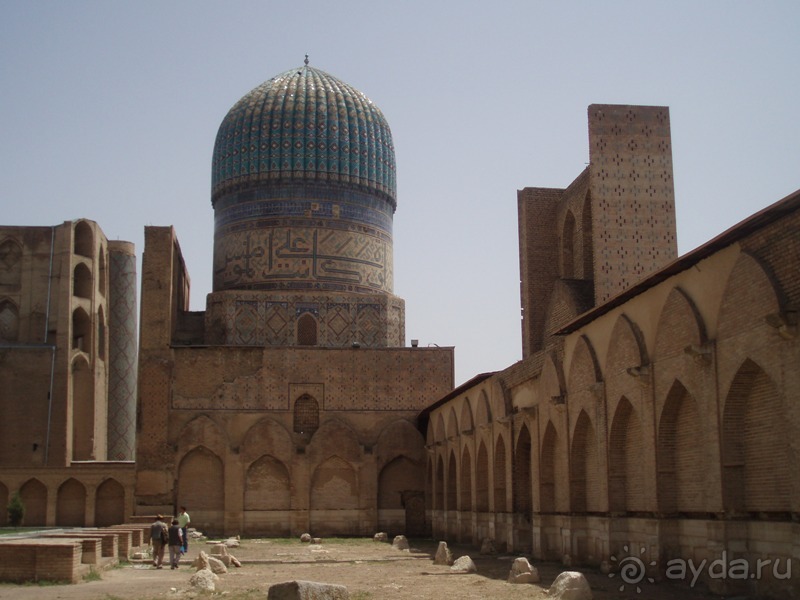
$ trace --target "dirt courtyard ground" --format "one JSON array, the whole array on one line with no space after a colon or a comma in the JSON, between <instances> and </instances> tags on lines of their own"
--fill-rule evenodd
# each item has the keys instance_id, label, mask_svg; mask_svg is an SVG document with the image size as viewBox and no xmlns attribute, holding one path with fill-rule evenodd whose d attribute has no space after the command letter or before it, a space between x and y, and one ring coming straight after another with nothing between
<instances>
[{"instance_id":1,"label":"dirt courtyard ground","mask_svg":"<svg viewBox=\"0 0 800 600\"><path fill-rule=\"evenodd\" d=\"M515 555L481 556L476 549L449 544L455 558L468 553L477 566L477 574L451 574L449 567L432 564L438 542L427 540L410 540L411 552L396 550L390 544L364 539L328 539L317 545L304 544L294 539L244 539L239 547L229 551L244 564L220 576L215 592L200 592L189 587L189 579L195 571L190 564L201 550L210 551L206 542L195 542L177 570L156 570L148 563L130 562L103 572L98 579L70 585L0 584L0 599L27 600L137 600L212 598L216 597L231 600L264 599L270 585L295 579L340 584L347 586L352 600L471 599L545 599L547 589L558 574L567 569L555 563L531 562L539 569L541 584L516 585L505 582ZM592 569L573 569L585 572L596 600L647 598L654 600L705 600L719 597L667 581L651 583L643 579L638 592L635 585L624 585L619 576L612 578Z\"/></svg>"}]
</instances>

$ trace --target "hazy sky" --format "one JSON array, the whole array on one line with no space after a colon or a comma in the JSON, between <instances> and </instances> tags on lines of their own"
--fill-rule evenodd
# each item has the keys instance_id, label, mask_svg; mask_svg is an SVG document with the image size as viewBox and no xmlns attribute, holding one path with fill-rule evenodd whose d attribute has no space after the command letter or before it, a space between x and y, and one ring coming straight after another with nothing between
<instances>
[{"instance_id":1,"label":"hazy sky","mask_svg":"<svg viewBox=\"0 0 800 600\"><path fill-rule=\"evenodd\" d=\"M216 130L230 107L242 96L271 76L300 65L308 52L311 64L360 89L382 109L392 129L397 158L398 206L394 223L395 293L406 300L406 339L456 348L456 384L478 373L502 369L521 358L516 190L529 186L566 187L588 163L587 105L595 103L668 105L671 116L679 249L682 254L800 187L800 1L782 1L546 2L392 1L339 2L135 1L128 2L3 0L0 4L0 190L3 225L51 225L82 217L97 221L109 239L131 240L142 253L144 225L175 225L192 281L192 310L203 310L211 284L213 214L210 203L210 164Z\"/></svg>"}]
</instances>

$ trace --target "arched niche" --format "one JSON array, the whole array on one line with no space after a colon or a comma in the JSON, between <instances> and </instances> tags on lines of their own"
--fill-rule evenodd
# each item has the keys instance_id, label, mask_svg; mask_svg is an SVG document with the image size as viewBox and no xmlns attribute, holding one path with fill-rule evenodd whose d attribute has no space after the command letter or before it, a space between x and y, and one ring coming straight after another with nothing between
<instances>
[{"instance_id":1,"label":"arched niche","mask_svg":"<svg viewBox=\"0 0 800 600\"><path fill-rule=\"evenodd\" d=\"M675 380L668 394L658 422L657 452L657 490L659 511L663 514L688 513L701 513L705 511L705 497L706 485L704 469L706 463L702 419L695 400L679 380Z\"/></svg>"},{"instance_id":2,"label":"arched niche","mask_svg":"<svg viewBox=\"0 0 800 600\"><path fill-rule=\"evenodd\" d=\"M248 464L265 455L272 456L284 463L290 463L294 453L294 447L290 434L283 425L273 419L265 417L249 428L243 438L240 453L243 464Z\"/></svg>"},{"instance_id":3,"label":"arched niche","mask_svg":"<svg viewBox=\"0 0 800 600\"><path fill-rule=\"evenodd\" d=\"M57 492L56 521L56 525L67 527L85 527L86 498L87 496L85 486L80 482L74 478L70 478L60 485Z\"/></svg>"},{"instance_id":4,"label":"arched niche","mask_svg":"<svg viewBox=\"0 0 800 600\"><path fill-rule=\"evenodd\" d=\"M94 524L98 527L107 527L122 524L126 522L125 513L125 491L123 486L116 480L112 478L108 478L98 486L95 495L95 517Z\"/></svg>"},{"instance_id":5,"label":"arched niche","mask_svg":"<svg viewBox=\"0 0 800 600\"><path fill-rule=\"evenodd\" d=\"M75 254L91 259L93 256L94 236L91 225L84 221L78 221L75 225L74 230L73 249Z\"/></svg>"},{"instance_id":6,"label":"arched niche","mask_svg":"<svg viewBox=\"0 0 800 600\"><path fill-rule=\"evenodd\" d=\"M79 298L88 299L92 299L92 275L88 266L81 262L76 265L73 272L73 295Z\"/></svg>"},{"instance_id":7,"label":"arched niche","mask_svg":"<svg viewBox=\"0 0 800 600\"><path fill-rule=\"evenodd\" d=\"M78 461L94 460L96 444L95 435L96 420L95 415L95 386L94 375L85 356L77 355L72 364L72 375L71 379L72 387L72 459Z\"/></svg>"},{"instance_id":8,"label":"arched niche","mask_svg":"<svg viewBox=\"0 0 800 600\"><path fill-rule=\"evenodd\" d=\"M223 533L225 506L225 481L223 460L208 447L198 446L183 456L178 467L177 490L177 504L191 506L192 526L207 534L218 535Z\"/></svg>"},{"instance_id":9,"label":"arched niche","mask_svg":"<svg viewBox=\"0 0 800 600\"><path fill-rule=\"evenodd\" d=\"M21 487L19 493L22 501L25 507L25 514L23 519L23 523L26 527L47 526L46 517L47 513L48 491L45 485L39 479L34 478L25 482Z\"/></svg>"},{"instance_id":10,"label":"arched niche","mask_svg":"<svg viewBox=\"0 0 800 600\"><path fill-rule=\"evenodd\" d=\"M9 299L4 299L0 301L0 341L11 342L15 342L19 341L19 313L17 305Z\"/></svg>"},{"instance_id":11,"label":"arched niche","mask_svg":"<svg viewBox=\"0 0 800 600\"><path fill-rule=\"evenodd\" d=\"M386 425L379 435L375 447L375 454L378 465L384 465L398 456L404 455L414 462L421 464L425 456L424 441L419 431L408 421L404 419L398 419Z\"/></svg>"}]
</instances>

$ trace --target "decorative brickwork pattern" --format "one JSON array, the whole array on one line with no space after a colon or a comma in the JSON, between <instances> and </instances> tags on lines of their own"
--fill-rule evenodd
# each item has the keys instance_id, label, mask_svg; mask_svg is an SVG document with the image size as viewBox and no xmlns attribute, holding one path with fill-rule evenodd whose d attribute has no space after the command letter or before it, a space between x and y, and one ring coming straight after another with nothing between
<instances>
[{"instance_id":1,"label":"decorative brickwork pattern","mask_svg":"<svg viewBox=\"0 0 800 600\"><path fill-rule=\"evenodd\" d=\"M135 438L137 363L137 340L138 336L136 290L137 285L136 268L136 259L132 246L123 242L109 242L109 326L108 439L108 457L112 460L133 460L135 455Z\"/></svg>"},{"instance_id":2,"label":"decorative brickwork pattern","mask_svg":"<svg viewBox=\"0 0 800 600\"><path fill-rule=\"evenodd\" d=\"M590 162L594 255L595 301L601 303L622 291L646 275L658 269L677 257L677 248L669 114L668 107L593 105L588 108L589 120Z\"/></svg>"},{"instance_id":3,"label":"decorative brickwork pattern","mask_svg":"<svg viewBox=\"0 0 800 600\"><path fill-rule=\"evenodd\" d=\"M331 348L349 348L355 343L367 348L377 348L403 346L404 302L395 296L383 295L312 293L265 293L249 291L226 291L209 294L206 315L206 331L210 332L208 342L239 346L279 346L308 345ZM312 338L299 339L300 321L310 317L316 322L316 343L309 343Z\"/></svg>"}]
</instances>

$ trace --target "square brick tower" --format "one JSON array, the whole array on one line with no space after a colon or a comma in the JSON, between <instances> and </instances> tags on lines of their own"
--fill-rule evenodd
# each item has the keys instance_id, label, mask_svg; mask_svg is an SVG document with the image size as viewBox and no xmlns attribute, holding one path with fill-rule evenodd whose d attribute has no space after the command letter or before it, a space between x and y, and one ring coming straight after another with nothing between
<instances>
[{"instance_id":1,"label":"square brick tower","mask_svg":"<svg viewBox=\"0 0 800 600\"><path fill-rule=\"evenodd\" d=\"M612 298L677 257L677 249L669 113L668 107L614 105L591 105L588 109L590 164L567 188L527 188L518 191L523 353L524 358L543 348L549 335L581 313Z\"/></svg>"}]
</instances>

